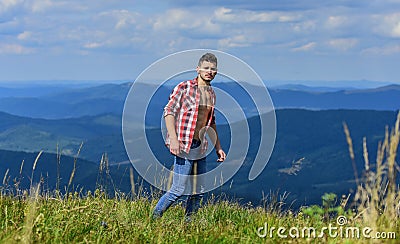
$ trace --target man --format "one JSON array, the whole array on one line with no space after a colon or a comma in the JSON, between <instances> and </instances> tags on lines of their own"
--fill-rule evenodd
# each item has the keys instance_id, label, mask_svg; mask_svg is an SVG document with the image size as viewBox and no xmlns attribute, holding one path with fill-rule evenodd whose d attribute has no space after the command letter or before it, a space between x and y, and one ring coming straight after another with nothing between
<instances>
[{"instance_id":1,"label":"man","mask_svg":"<svg viewBox=\"0 0 400 244\"><path fill-rule=\"evenodd\" d=\"M207 141L205 137L207 132L211 138L212 137L218 157L217 162L223 162L227 156L221 147L216 127L215 120L214 111L216 96L211 86L211 82L215 77L217 73L217 59L214 54L206 53L200 58L196 69L197 73L197 77L192 80L182 82L174 88L164 109L164 117L167 130L166 144L169 148L169 150L174 156L174 172L172 185L169 191L161 197L153 211L153 218L161 217L164 212L178 199L183 195L187 181L190 175L198 175L206 173L206 158L204 154L207 148ZM188 196L185 213L186 220L190 220L190 216L198 210L203 194L201 187L203 182L196 182L197 184L193 195Z\"/></svg>"}]
</instances>

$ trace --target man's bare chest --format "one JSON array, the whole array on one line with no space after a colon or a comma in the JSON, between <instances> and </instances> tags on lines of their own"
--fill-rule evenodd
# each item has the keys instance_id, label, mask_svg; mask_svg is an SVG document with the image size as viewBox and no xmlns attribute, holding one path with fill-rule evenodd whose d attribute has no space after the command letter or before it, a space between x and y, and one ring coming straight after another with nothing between
<instances>
[{"instance_id":1,"label":"man's bare chest","mask_svg":"<svg viewBox=\"0 0 400 244\"><path fill-rule=\"evenodd\" d=\"M213 105L213 101L211 92L209 87L199 87L200 98L199 105L199 109L200 107L207 108L211 108Z\"/></svg>"}]
</instances>

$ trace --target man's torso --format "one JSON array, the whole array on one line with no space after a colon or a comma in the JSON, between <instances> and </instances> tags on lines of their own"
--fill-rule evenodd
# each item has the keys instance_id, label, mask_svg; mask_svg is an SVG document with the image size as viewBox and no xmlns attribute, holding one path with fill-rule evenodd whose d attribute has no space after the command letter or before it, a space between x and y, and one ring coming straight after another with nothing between
<instances>
[{"instance_id":1,"label":"man's torso","mask_svg":"<svg viewBox=\"0 0 400 244\"><path fill-rule=\"evenodd\" d=\"M198 108L198 112L195 130L194 135L194 139L199 139L204 137L203 133L205 133L205 130L203 130L206 126L212 111L213 103L213 101L210 88L211 89L213 89L209 86L199 86L200 99Z\"/></svg>"}]
</instances>

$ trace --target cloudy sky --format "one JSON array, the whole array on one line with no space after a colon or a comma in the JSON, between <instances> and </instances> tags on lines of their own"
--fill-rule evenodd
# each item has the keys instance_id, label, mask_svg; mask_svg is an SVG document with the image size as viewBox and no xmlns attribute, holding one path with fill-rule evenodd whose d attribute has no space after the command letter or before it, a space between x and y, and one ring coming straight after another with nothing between
<instances>
[{"instance_id":1,"label":"cloudy sky","mask_svg":"<svg viewBox=\"0 0 400 244\"><path fill-rule=\"evenodd\" d=\"M264 80L296 81L301 80L364 80L383 81L400 83L400 0L334 0L330 1L310 0L228 0L216 1L168 0L164 1L146 0L104 0L0 0L0 81L41 80L134 80L146 67L160 58L178 51L203 48L223 51L233 55L248 63Z\"/></svg>"}]
</instances>

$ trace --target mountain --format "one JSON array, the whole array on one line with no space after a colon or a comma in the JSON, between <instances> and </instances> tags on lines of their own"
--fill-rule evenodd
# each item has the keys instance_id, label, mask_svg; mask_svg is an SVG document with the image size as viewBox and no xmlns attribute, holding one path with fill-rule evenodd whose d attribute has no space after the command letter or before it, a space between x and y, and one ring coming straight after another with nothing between
<instances>
[{"instance_id":1,"label":"mountain","mask_svg":"<svg viewBox=\"0 0 400 244\"><path fill-rule=\"evenodd\" d=\"M278 85L270 87L270 90L288 90L295 91L314 92L333 92L343 90L357 90L357 88L351 87L339 87L319 86L310 86L298 84L285 84L281 85Z\"/></svg>"},{"instance_id":2,"label":"mountain","mask_svg":"<svg viewBox=\"0 0 400 244\"><path fill-rule=\"evenodd\" d=\"M375 88L369 89L356 89L348 91L346 92L350 94L353 93L374 93L385 92L396 91L400 91L400 85L390 84L392 85L388 85Z\"/></svg>"},{"instance_id":3,"label":"mountain","mask_svg":"<svg viewBox=\"0 0 400 244\"><path fill-rule=\"evenodd\" d=\"M277 128L277 133L275 146L269 162L260 176L250 183L247 178L255 153L252 146L244 164L233 178L230 183L223 186L222 191L231 192L237 197L257 203L262 196L278 192L279 194L288 193L287 203L297 207L307 205L320 203L320 196L328 192L334 192L339 196L354 192L355 186L355 173L353 169L343 128L343 122L348 125L353 141L358 177L362 177L364 169L362 138L366 137L370 164L373 168L379 141L383 140L386 126L394 125L396 118L396 112L359 110L335 110L313 111L297 109L276 110ZM260 135L255 132L252 141L258 142ZM250 118L248 123L255 126L257 118Z\"/></svg>"},{"instance_id":4,"label":"mountain","mask_svg":"<svg viewBox=\"0 0 400 244\"><path fill-rule=\"evenodd\" d=\"M29 190L31 186L34 186L40 183L40 190L51 193L55 190L59 190L63 195L66 191L71 192L80 192L85 195L87 191L94 192L95 189L103 189L110 197L114 196L115 192L124 192L128 194L131 192L131 175L130 173L133 168L131 164L110 164L105 153L101 164L81 159L81 158L67 156L61 153L55 154L45 152L40 154L36 152L32 153L0 150L0 174L3 180L0 187L3 193L13 193L20 194L25 190ZM142 188L150 189L150 186L145 182L140 182L140 176L133 170L135 186L140 183Z\"/></svg>"},{"instance_id":5,"label":"mountain","mask_svg":"<svg viewBox=\"0 0 400 244\"><path fill-rule=\"evenodd\" d=\"M76 168L71 187L78 186L93 190L96 185L97 176L99 171L99 165L92 162L67 156L63 155L59 155L47 153L40 154L36 152L35 153L19 152L3 150L0 150L0 175L2 176L3 182L2 186L11 190L17 184L16 188L21 190L28 189L32 184L36 184L42 181L42 189L49 190L55 190L58 184L60 190L63 190L68 185L70 177L73 171L74 163Z\"/></svg>"},{"instance_id":6,"label":"mountain","mask_svg":"<svg viewBox=\"0 0 400 244\"><path fill-rule=\"evenodd\" d=\"M298 90L290 90L284 89L270 90L270 94L273 102L276 108L296 108L319 109L354 109L377 110L390 110L394 111L400 109L400 85L392 85L379 88L358 90L345 90L329 92L318 92Z\"/></svg>"},{"instance_id":7,"label":"mountain","mask_svg":"<svg viewBox=\"0 0 400 244\"><path fill-rule=\"evenodd\" d=\"M339 88L358 89L371 89L392 84L392 82L364 80L342 80L326 81L328 80L323 81L313 80L315 81L303 80L295 80L291 81L277 80L273 80L265 82L269 87L273 87L288 84L292 84L299 85L307 87L320 87Z\"/></svg>"},{"instance_id":8,"label":"mountain","mask_svg":"<svg viewBox=\"0 0 400 244\"><path fill-rule=\"evenodd\" d=\"M397 113L393 111L349 110L330 110L314 111L299 109L284 109L276 111L277 127L276 142L270 160L262 173L253 181L248 181L248 174L254 160L261 137L259 117L252 117L247 120L250 131L250 141L249 150L244 163L235 176L223 186L216 189L214 193L224 193L229 196L259 204L261 198L272 192L280 194L290 192L286 202L296 206L320 203L320 196L327 192L334 192L339 195L350 193L355 186L354 173L348 151L348 147L343 130L343 121L348 125L353 141L356 158L358 177L362 177L363 167L362 146L363 136L367 139L370 160L372 164L376 156L376 149L379 141L383 139L386 125L393 126ZM67 164L63 179L69 178L73 159L77 154L80 143L84 142L79 156L81 161L78 170L84 175L75 179L74 184L82 186L86 189L91 188L98 174L98 168L102 155L107 154L110 167L110 177L117 188L128 193L131 188L129 178L130 165L123 145L119 115L88 116L76 119L47 120L26 118L0 113L1 148L0 154L1 176L8 168L11 179L19 177L20 163L25 159L26 177L31 175L32 164L39 150L55 153L58 145L62 152L61 165ZM149 128L147 132L149 143L154 153L161 162L172 163L172 157L165 148L160 129ZM46 153L35 171L35 175L54 175L57 170L57 155ZM230 125L217 125L222 145L228 154L226 164L242 155L237 155L237 150L230 148ZM216 155L212 152L208 158L208 169L217 168ZM20 152L9 152L11 151L29 151L32 153ZM135 179L141 178L135 172ZM39 165L48 167L41 170Z\"/></svg>"},{"instance_id":9,"label":"mountain","mask_svg":"<svg viewBox=\"0 0 400 244\"><path fill-rule=\"evenodd\" d=\"M36 119L11 115L6 113L0 112L0 149L16 151L24 151L31 152L43 150L54 153L60 150L66 155L73 156L78 150L82 142L84 146L81 151L81 157L94 162L99 162L102 154L108 151L113 152L115 147L119 147L117 155L122 154L121 149L123 145L121 133L121 119L120 115L107 114L96 116L87 116L79 118L63 119L52 120L46 119Z\"/></svg>"},{"instance_id":10,"label":"mountain","mask_svg":"<svg viewBox=\"0 0 400 244\"><path fill-rule=\"evenodd\" d=\"M57 87L51 86L46 88L42 86L28 89L20 88L0 88L0 111L25 117L51 119L77 118L88 115L92 116L104 114L122 114L127 95L133 84L129 82L119 84L104 84L88 87L69 87L61 86ZM400 85L389 85L380 87L357 89L350 87L312 87L296 84L298 85L281 85L268 88L273 105L278 109L285 108L303 108L316 110L333 109L355 109L378 110L396 110L400 108ZM136 97L135 102L147 106L158 113L162 113L162 108L166 103L171 90L170 83L159 87L153 84L137 83L135 87L139 92L135 93ZM247 117L256 116L253 98L258 96L264 88L249 84L250 91L244 90L238 83L230 82L215 82L214 86L226 92L240 105ZM140 91L155 91L150 102L145 100ZM158 119L161 116L150 113L149 123ZM223 103L223 99L216 102ZM158 121L153 125L158 126Z\"/></svg>"},{"instance_id":11,"label":"mountain","mask_svg":"<svg viewBox=\"0 0 400 244\"><path fill-rule=\"evenodd\" d=\"M125 98L130 88L131 83L125 83L121 84L105 84L93 87L75 88L66 88L58 87L60 90L53 90L51 87L44 91L42 95L32 94L34 95L21 96L22 91L15 94L9 92L7 96L0 97L0 111L6 112L11 114L35 118L57 119L64 118L76 118L89 115L97 115L107 113L115 113L122 114Z\"/></svg>"},{"instance_id":12,"label":"mountain","mask_svg":"<svg viewBox=\"0 0 400 244\"><path fill-rule=\"evenodd\" d=\"M90 87L69 89L65 91L63 90L42 96L43 99L50 101L55 101L63 103L75 104L84 102L90 100L98 100L106 98L110 100L120 101L124 101L127 94L132 84L128 82L127 83L117 84L104 84L96 86Z\"/></svg>"},{"instance_id":13,"label":"mountain","mask_svg":"<svg viewBox=\"0 0 400 244\"><path fill-rule=\"evenodd\" d=\"M0 87L0 98L11 97L39 97L47 95L58 91L61 89L65 89L65 87L56 87L52 86L38 85L39 86L29 87Z\"/></svg>"}]
</instances>

